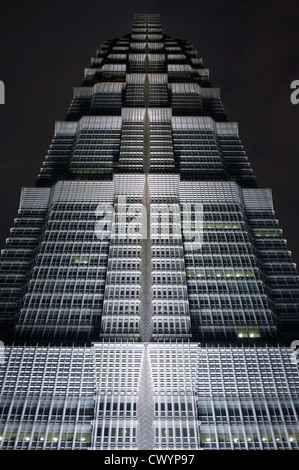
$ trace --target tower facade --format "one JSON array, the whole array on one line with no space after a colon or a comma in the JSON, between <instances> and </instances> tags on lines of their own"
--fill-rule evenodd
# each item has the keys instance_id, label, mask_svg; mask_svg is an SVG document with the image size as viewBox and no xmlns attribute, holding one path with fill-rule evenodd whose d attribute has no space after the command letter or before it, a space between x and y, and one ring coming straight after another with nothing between
<instances>
[{"instance_id":1,"label":"tower facade","mask_svg":"<svg viewBox=\"0 0 299 470\"><path fill-rule=\"evenodd\" d=\"M259 188L240 140L237 124L228 120L217 88L211 86L208 70L189 43L163 34L159 15L134 15L132 34L103 43L85 71L82 87L76 88L65 121L56 122L54 136L34 188L22 188L18 214L1 257L1 325L5 342L4 358L0 367L0 448L10 449L299 449L299 378L297 358L291 344L299 333L299 282L297 272L274 212L271 190Z\"/></svg>"}]
</instances>

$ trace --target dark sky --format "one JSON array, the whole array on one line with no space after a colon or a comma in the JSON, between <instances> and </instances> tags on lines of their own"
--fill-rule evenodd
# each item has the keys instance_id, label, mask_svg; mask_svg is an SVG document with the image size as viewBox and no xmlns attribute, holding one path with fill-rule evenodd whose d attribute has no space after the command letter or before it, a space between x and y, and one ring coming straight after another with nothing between
<instances>
[{"instance_id":1,"label":"dark sky","mask_svg":"<svg viewBox=\"0 0 299 470\"><path fill-rule=\"evenodd\" d=\"M204 59L205 66L209 68L213 86L220 87L223 101L230 120L239 122L240 134L260 187L272 187L276 213L295 259L299 264L299 247L297 242L299 194L299 157L298 153L299 135L299 107L290 103L290 85L293 80L299 80L299 4L298 0L183 0L136 1L92 0L42 0L1 2L0 11L0 78L6 85L6 104L0 107L0 180L0 248L4 247L5 240L16 216L21 186L33 186L53 135L55 120L63 120L72 96L72 86L80 86L84 69L97 48L104 40L130 33L133 13L161 13L164 33L189 40Z\"/></svg>"}]
</instances>

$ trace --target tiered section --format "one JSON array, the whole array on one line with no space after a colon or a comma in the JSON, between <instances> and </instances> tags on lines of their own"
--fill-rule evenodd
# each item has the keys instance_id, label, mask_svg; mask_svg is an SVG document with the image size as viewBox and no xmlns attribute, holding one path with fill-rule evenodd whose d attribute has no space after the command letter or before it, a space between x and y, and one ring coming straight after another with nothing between
<instances>
[{"instance_id":1,"label":"tiered section","mask_svg":"<svg viewBox=\"0 0 299 470\"><path fill-rule=\"evenodd\" d=\"M195 344L157 344L101 343L88 348L70 347L7 347L5 365L1 367L0 380L2 391L0 398L0 449L171 449L298 449L299 432L298 369L296 365L290 363L291 349L263 347L251 348L202 348Z\"/></svg>"},{"instance_id":2,"label":"tiered section","mask_svg":"<svg viewBox=\"0 0 299 470\"><path fill-rule=\"evenodd\" d=\"M282 333L292 335L291 329L297 324L295 296L298 277L275 219L270 189L241 189L237 182L205 181L185 181L175 174L132 174L114 175L113 181L58 182L50 190L41 188L23 190L19 214L42 215L29 240L34 248L30 253L30 264L23 264L23 289L12 291L11 296L22 293L17 302L8 304L18 308L15 329L15 340L44 343L76 342L85 343L102 339L160 340L191 339L202 342L251 342L276 341ZM14 253L17 260L29 251L22 248ZM12 235L20 235L19 218ZM139 335L142 327L153 334ZM11 252L10 248L4 252L3 262Z\"/></svg>"}]
</instances>

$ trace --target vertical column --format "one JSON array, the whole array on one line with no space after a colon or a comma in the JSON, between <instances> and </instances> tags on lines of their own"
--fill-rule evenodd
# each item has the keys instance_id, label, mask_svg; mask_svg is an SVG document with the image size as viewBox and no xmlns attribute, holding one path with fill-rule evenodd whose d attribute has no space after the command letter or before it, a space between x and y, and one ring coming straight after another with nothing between
<instances>
[{"instance_id":1,"label":"vertical column","mask_svg":"<svg viewBox=\"0 0 299 470\"><path fill-rule=\"evenodd\" d=\"M148 176L152 198L151 211L151 226L153 277L153 317L154 327L153 336L154 340L164 339L173 340L177 338L186 339L190 338L190 317L185 270L183 246L181 228L181 217L177 194L179 177L175 175L155 175Z\"/></svg>"},{"instance_id":2,"label":"vertical column","mask_svg":"<svg viewBox=\"0 0 299 470\"><path fill-rule=\"evenodd\" d=\"M101 330L103 339L118 339L140 340L139 322L140 315L140 278L141 238L142 216L143 212L142 195L145 179L145 175L114 175L115 195L114 207L111 207L113 217L111 227L111 240L109 254Z\"/></svg>"},{"instance_id":3,"label":"vertical column","mask_svg":"<svg viewBox=\"0 0 299 470\"><path fill-rule=\"evenodd\" d=\"M142 364L138 390L137 415L138 422L137 433L137 445L139 450L149 450L153 449L155 442L154 428L153 423L155 412L153 394L153 385L152 374L147 344L144 345Z\"/></svg>"},{"instance_id":4,"label":"vertical column","mask_svg":"<svg viewBox=\"0 0 299 470\"><path fill-rule=\"evenodd\" d=\"M152 316L153 312L153 307L152 300L153 296L152 287L152 256L150 232L150 209L151 211L150 202L151 202L148 182L148 178L146 175L146 181L142 201L145 208L146 218L146 237L141 240L141 262L140 266L141 272L140 283L141 281L140 296L140 306L139 310L140 318L140 333L142 341L149 342L151 339L153 328Z\"/></svg>"}]
</instances>

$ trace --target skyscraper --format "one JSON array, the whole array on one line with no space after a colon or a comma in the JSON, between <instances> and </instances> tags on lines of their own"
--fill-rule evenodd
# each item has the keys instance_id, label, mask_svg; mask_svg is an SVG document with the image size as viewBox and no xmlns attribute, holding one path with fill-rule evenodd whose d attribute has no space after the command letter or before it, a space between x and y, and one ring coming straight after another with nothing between
<instances>
[{"instance_id":1,"label":"skyscraper","mask_svg":"<svg viewBox=\"0 0 299 470\"><path fill-rule=\"evenodd\" d=\"M82 87L76 88L65 121L56 123L54 136L34 188L22 188L18 214L1 257L1 324L5 343L3 363L0 367L1 395L0 448L7 449L299 449L299 378L297 357L291 345L299 333L298 275L274 213L271 190L259 188L238 135L238 124L228 121L218 89L211 86L208 71L189 43L163 35L159 15L144 14L134 16L132 34L105 42L85 70Z\"/></svg>"}]
</instances>

